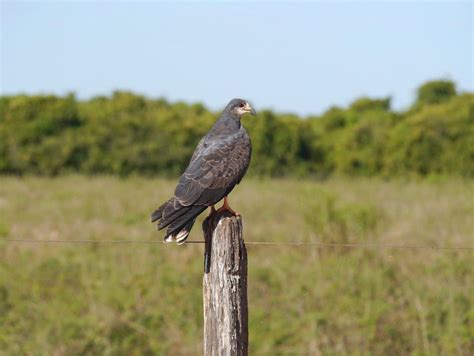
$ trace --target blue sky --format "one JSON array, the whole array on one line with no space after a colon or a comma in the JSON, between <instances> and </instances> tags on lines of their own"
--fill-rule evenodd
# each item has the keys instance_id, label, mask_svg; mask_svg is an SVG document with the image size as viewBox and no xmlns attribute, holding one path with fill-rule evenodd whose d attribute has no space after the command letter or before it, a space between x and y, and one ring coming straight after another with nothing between
<instances>
[{"instance_id":1,"label":"blue sky","mask_svg":"<svg viewBox=\"0 0 474 356\"><path fill-rule=\"evenodd\" d=\"M320 113L333 105L346 105L359 96L392 96L394 108L401 109L411 104L417 86L428 79L441 78L455 80L460 89L473 91L473 2L336 2L288 3L252 2L231 3L89 2L24 2L2 1L1 8L1 94L32 93L51 93L62 94L73 91L81 98L107 94L116 89L127 89L153 97L165 97L171 100L199 101L214 109L221 109L232 97L242 97L252 102L256 108L267 108L303 114Z\"/></svg>"}]
</instances>

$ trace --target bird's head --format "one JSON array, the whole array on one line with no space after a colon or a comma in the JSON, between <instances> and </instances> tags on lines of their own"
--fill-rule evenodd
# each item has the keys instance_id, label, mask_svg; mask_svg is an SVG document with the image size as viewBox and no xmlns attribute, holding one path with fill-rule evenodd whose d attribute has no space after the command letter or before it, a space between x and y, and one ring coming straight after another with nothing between
<instances>
[{"instance_id":1,"label":"bird's head","mask_svg":"<svg viewBox=\"0 0 474 356\"><path fill-rule=\"evenodd\" d=\"M232 99L226 107L224 111L230 114L235 117L239 118L243 115L247 113L249 113L253 115L257 115L255 111L252 107L247 101L240 99Z\"/></svg>"}]
</instances>

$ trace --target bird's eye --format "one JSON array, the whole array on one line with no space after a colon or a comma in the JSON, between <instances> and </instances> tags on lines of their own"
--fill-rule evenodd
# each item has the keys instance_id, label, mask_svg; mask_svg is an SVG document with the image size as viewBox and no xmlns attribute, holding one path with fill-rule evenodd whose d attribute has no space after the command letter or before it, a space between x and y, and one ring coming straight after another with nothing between
<instances>
[{"instance_id":1,"label":"bird's eye","mask_svg":"<svg viewBox=\"0 0 474 356\"><path fill-rule=\"evenodd\" d=\"M245 103L241 103L240 102L239 107L243 108L245 105Z\"/></svg>"}]
</instances>

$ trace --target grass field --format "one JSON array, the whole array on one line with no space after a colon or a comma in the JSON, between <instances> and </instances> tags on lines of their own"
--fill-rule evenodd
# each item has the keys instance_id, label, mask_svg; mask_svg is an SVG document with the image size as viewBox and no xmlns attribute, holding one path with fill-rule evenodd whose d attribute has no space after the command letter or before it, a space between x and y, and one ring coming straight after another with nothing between
<instances>
[{"instance_id":1,"label":"grass field","mask_svg":"<svg viewBox=\"0 0 474 356\"><path fill-rule=\"evenodd\" d=\"M387 355L472 355L474 351L474 306L473 279L474 251L464 250L343 248L319 248L249 245L249 308L250 354L255 355L353 355L364 354ZM181 246L157 244L8 243L0 240L0 355L144 355L148 354L191 355L200 354L202 346L202 278L203 244L190 244ZM324 182L246 179L231 196L230 204L244 216L244 238L249 241L295 241L369 243L408 245L474 246L474 182L458 180L424 181L385 181L373 179L335 179ZM175 181L155 179L69 176L55 179L27 178L0 178L0 239L67 240L71 239L161 241L162 237L148 221L149 213L172 193ZM199 221L189 238L202 240Z\"/></svg>"}]
</instances>

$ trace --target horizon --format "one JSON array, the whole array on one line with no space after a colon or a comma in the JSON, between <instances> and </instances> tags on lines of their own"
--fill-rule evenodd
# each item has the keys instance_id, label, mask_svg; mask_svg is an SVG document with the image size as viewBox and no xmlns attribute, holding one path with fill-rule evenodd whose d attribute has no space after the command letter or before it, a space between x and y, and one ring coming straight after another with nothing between
<instances>
[{"instance_id":1,"label":"horizon","mask_svg":"<svg viewBox=\"0 0 474 356\"><path fill-rule=\"evenodd\" d=\"M161 96L153 96L125 89L116 89L104 94L99 94L85 98L80 98L75 92L71 92L59 94L46 92L36 93L30 93L0 94L0 97L23 96L53 96L62 98L72 94L76 100L80 102L86 102L100 97L111 98L117 92L131 93L130 94L143 97L147 100L165 100L168 104L175 105L173 104L183 103L190 106L198 104L203 105L205 109L213 113L217 113L223 110L227 104L227 102L220 108L215 109L210 107L203 102L197 101L174 100ZM402 113L410 110L411 106L415 104L416 98L415 96L412 102L405 108L398 109L393 107L393 97L373 97L361 96L355 98L344 105L335 105L329 106L321 111L316 113L301 114L293 111L287 111L277 110L273 108L265 107L258 108L257 112L268 110L281 115L294 115L306 119L306 118L322 116L328 111L334 108L348 109L355 101L363 98L367 98L373 100L390 98L390 111L398 113ZM472 94L471 91L460 91L456 83L454 82L457 91L455 95ZM426 83L428 82L424 82L419 84L417 88ZM444 80L439 78L438 78L433 81ZM253 104L251 100L248 101Z\"/></svg>"}]
</instances>

